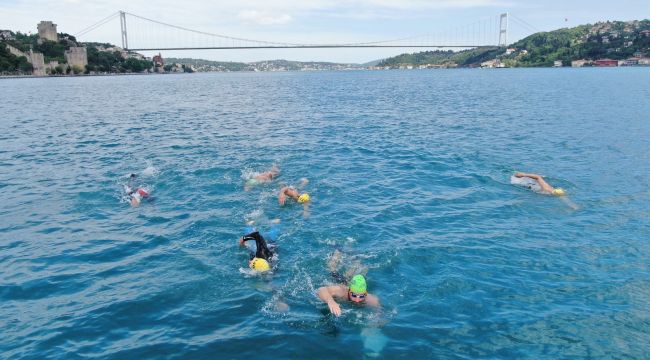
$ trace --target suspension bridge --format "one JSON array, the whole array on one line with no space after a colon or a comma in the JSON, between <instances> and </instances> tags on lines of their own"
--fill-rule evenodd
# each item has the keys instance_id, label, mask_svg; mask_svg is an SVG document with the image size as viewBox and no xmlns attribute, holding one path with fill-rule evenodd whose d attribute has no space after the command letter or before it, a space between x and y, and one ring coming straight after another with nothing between
<instances>
[{"instance_id":1,"label":"suspension bridge","mask_svg":"<svg viewBox=\"0 0 650 360\"><path fill-rule=\"evenodd\" d=\"M379 41L344 43L299 43L242 38L192 29L148 18L123 11L118 11L73 35L78 39L87 36L100 27L115 23L118 18L120 25L119 32L122 48L128 51L204 50L211 49L227 50L244 49L294 49L343 48L465 48L504 47L508 45L508 38L511 19L530 33L540 31L525 21L509 13L505 13L468 24L421 35Z\"/></svg>"}]
</instances>

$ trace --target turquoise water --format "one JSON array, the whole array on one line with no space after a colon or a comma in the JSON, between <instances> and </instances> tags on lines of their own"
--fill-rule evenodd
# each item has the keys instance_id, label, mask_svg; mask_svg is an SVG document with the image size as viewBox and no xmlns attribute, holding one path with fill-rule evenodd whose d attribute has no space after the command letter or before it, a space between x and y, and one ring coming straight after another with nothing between
<instances>
[{"instance_id":1,"label":"turquoise water","mask_svg":"<svg viewBox=\"0 0 650 360\"><path fill-rule=\"evenodd\" d=\"M546 69L210 74L0 80L0 266L0 357L10 359L122 359L343 358L468 359L647 358L650 353L650 206L650 120L650 69ZM344 305L342 317L334 319L314 294L318 287L332 282L325 261L335 249L343 250L345 266L366 268L370 291L381 298L381 311ZM277 266L272 275L252 276L247 270L247 251L236 244L248 219L264 231L273 219L281 219ZM541 172L551 184L565 188L577 209L555 197L543 196L509 184L513 171ZM313 201L306 217L300 205L277 206L277 190L282 184L297 185L304 176ZM139 173L138 184L149 188L154 198L133 209L123 198L122 187L129 173ZM276 163L282 171L277 180L243 192L245 178Z\"/></svg>"}]
</instances>

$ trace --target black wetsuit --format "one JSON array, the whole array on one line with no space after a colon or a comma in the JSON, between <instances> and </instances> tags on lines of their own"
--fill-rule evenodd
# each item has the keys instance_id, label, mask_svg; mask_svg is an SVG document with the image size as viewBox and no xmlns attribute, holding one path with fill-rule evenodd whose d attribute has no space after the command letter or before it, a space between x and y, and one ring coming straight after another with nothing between
<instances>
[{"instance_id":1,"label":"black wetsuit","mask_svg":"<svg viewBox=\"0 0 650 360\"><path fill-rule=\"evenodd\" d=\"M251 259L255 257L264 259L268 261L273 257L273 252L269 249L265 240L258 231L256 231L251 233L244 236L243 239L244 243L245 241L254 240L256 243L256 253L251 255Z\"/></svg>"}]
</instances>

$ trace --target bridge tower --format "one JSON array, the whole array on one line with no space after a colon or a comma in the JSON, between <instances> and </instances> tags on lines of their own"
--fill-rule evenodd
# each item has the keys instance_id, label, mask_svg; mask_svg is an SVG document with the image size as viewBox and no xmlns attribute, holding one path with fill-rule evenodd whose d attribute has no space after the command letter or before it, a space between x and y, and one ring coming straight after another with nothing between
<instances>
[{"instance_id":1,"label":"bridge tower","mask_svg":"<svg viewBox=\"0 0 650 360\"><path fill-rule=\"evenodd\" d=\"M499 37L498 44L499 47L505 47L509 44L507 42L508 20L508 13L504 13L500 15Z\"/></svg>"},{"instance_id":2,"label":"bridge tower","mask_svg":"<svg viewBox=\"0 0 650 360\"><path fill-rule=\"evenodd\" d=\"M125 12L123 11L119 11L120 16L121 34L122 43L122 47L124 50L128 50L128 43L127 32L126 19Z\"/></svg>"}]
</instances>

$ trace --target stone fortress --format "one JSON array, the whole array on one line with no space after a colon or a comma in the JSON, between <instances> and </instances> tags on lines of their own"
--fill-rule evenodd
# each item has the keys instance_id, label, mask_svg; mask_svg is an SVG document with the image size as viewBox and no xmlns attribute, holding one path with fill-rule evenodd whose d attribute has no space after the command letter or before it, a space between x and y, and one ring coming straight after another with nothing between
<instances>
[{"instance_id":1,"label":"stone fortress","mask_svg":"<svg viewBox=\"0 0 650 360\"><path fill-rule=\"evenodd\" d=\"M49 21L41 21L37 26L39 37L39 43L43 40L58 41L57 25Z\"/></svg>"},{"instance_id":2,"label":"stone fortress","mask_svg":"<svg viewBox=\"0 0 650 360\"><path fill-rule=\"evenodd\" d=\"M58 61L51 61L46 64L42 53L35 52L30 49L29 53L25 53L7 44L7 47L11 53L17 56L25 56L33 67L33 75L40 76L44 76L53 71L57 66L62 65L67 67L80 69L84 71L88 63L87 56L87 52L85 47L71 47L64 52L65 64L59 64ZM57 25L50 21L41 21L37 26L39 38L38 40L39 44L46 40L58 42Z\"/></svg>"}]
</instances>

